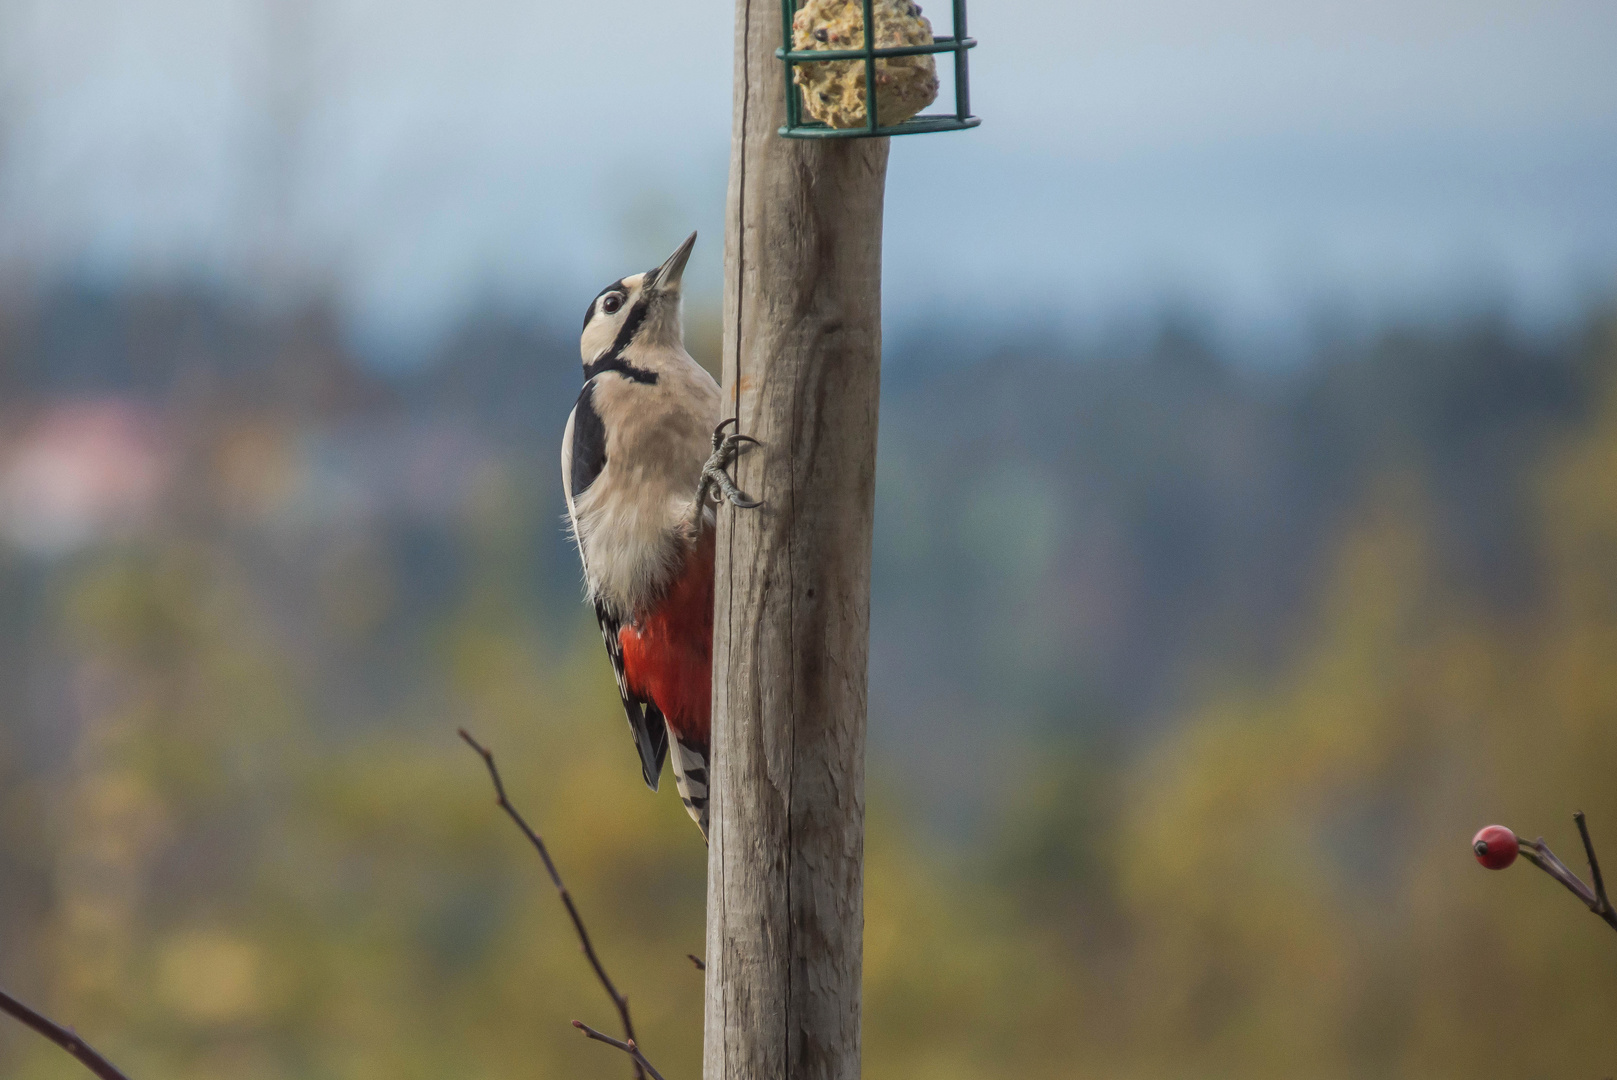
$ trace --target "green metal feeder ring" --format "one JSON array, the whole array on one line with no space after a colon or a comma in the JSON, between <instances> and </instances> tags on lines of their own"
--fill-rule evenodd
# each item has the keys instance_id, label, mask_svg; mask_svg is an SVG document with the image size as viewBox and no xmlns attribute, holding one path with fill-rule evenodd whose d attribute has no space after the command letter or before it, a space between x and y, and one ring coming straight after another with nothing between
<instances>
[{"instance_id":1,"label":"green metal feeder ring","mask_svg":"<svg viewBox=\"0 0 1617 1080\"><path fill-rule=\"evenodd\" d=\"M982 122L970 112L968 63L967 54L978 42L966 35L966 0L952 0L955 36L935 39L932 44L874 48L872 0L862 0L866 44L863 48L843 50L798 50L793 48L793 22L798 0L782 0L783 44L774 55L784 63L786 123L777 130L782 137L808 139L857 138L927 133L974 128ZM893 125L880 125L878 95L867 94L866 123L860 127L835 128L818 121L803 122L801 96L792 78L795 65L863 59L867 88L875 85L875 61L880 58L946 53L954 54L955 109L953 113L922 114Z\"/></svg>"}]
</instances>

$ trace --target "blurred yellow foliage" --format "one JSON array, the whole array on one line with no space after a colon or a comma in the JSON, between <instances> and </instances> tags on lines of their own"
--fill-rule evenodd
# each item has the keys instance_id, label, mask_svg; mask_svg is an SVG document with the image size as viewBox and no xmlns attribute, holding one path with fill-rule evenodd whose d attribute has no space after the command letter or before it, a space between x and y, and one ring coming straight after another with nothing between
<instances>
[{"instance_id":1,"label":"blurred yellow foliage","mask_svg":"<svg viewBox=\"0 0 1617 1080\"><path fill-rule=\"evenodd\" d=\"M1531 836L1544 832L1570 863L1582 861L1569 813L1582 807L1617 862L1617 445L1617 398L1610 400L1589 434L1556 458L1544 472L1542 528L1547 604L1505 625L1449 594L1424 537L1418 491L1395 485L1347 535L1317 622L1291 671L1252 694L1228 696L1197 712L1135 766L1120 821L1118 883L1140 947L1131 957L1133 1044L1153 1074L1272 1076L1596 1076L1617 1064L1617 939L1554 883L1526 865L1491 875L1467 857L1467 839L1481 825L1499 820Z\"/></svg>"},{"instance_id":2,"label":"blurred yellow foliage","mask_svg":"<svg viewBox=\"0 0 1617 1080\"><path fill-rule=\"evenodd\" d=\"M218 930L189 930L174 934L158 946L156 989L162 1000L179 1016L194 1023L222 1025L246 1022L260 1015L264 1004L261 971L263 962L259 946Z\"/></svg>"},{"instance_id":3,"label":"blurred yellow foliage","mask_svg":"<svg viewBox=\"0 0 1617 1080\"><path fill-rule=\"evenodd\" d=\"M1617 395L1588 429L1542 469L1542 603L1507 621L1456 594L1430 544L1419 479L1390 480L1345 534L1316 612L1287 669L1217 693L1127 757L1043 746L986 844L957 851L932 848L888 787L873 783L868 851L865 1070L872 1077L1599 1077L1617 1067L1617 939L1529 866L1489 875L1466 848L1474 829L1495 820L1548 839L1577 863L1570 811L1581 807L1617 865ZM462 724L495 749L513 797L547 838L612 973L630 996L645 1048L673 1080L699 1075L702 981L684 954L702 951L705 851L675 798L645 793L586 611L559 644L542 639L504 585L521 548L506 533L507 481L493 474L480 481L488 528L465 605L425 662L442 668L443 700L405 702L386 723L317 720L305 705L297 654L245 597L245 568L182 539L101 555L64 570L53 607L78 665L69 680L81 719L62 773L0 791L4 844L50 870L48 902L23 954L1 959L8 983L86 1033L135 1077L234 1080L469 1080L626 1075L626 1062L567 1027L575 1017L612 1031L615 1021L536 858L494 806L481 764L453 735ZM0 1030L0 1074L11 1080L77 1077L77 1065L22 1032ZM379 569L347 617L363 623L387 591Z\"/></svg>"}]
</instances>

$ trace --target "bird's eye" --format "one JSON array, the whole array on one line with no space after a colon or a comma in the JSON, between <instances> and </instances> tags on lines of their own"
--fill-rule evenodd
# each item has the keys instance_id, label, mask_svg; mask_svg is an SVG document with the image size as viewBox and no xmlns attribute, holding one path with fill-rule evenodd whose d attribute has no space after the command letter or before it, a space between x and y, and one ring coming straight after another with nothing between
<instances>
[{"instance_id":1,"label":"bird's eye","mask_svg":"<svg viewBox=\"0 0 1617 1080\"><path fill-rule=\"evenodd\" d=\"M617 313L621 309L623 302L623 297L617 293L610 293L602 301L601 307L603 312L609 315Z\"/></svg>"}]
</instances>

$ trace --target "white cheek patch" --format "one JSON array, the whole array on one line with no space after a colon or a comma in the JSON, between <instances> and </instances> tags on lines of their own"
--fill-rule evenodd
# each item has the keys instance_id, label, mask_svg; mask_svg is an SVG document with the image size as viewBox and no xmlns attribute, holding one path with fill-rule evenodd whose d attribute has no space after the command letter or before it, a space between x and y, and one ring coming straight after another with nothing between
<instances>
[{"instance_id":1,"label":"white cheek patch","mask_svg":"<svg viewBox=\"0 0 1617 1080\"><path fill-rule=\"evenodd\" d=\"M615 315L607 315L599 309L599 301L597 307L581 338L581 353L583 361L588 364L612 347L623 315L623 308Z\"/></svg>"}]
</instances>

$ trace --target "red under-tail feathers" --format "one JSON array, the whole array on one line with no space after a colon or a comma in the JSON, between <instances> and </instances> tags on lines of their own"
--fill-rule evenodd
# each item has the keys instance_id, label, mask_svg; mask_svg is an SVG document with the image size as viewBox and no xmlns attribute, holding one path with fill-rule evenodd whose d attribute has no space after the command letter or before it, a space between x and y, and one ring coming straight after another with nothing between
<instances>
[{"instance_id":1,"label":"red under-tail feathers","mask_svg":"<svg viewBox=\"0 0 1617 1080\"><path fill-rule=\"evenodd\" d=\"M702 539L688 557L683 570L659 601L633 625L623 625L619 633L626 679L631 692L655 704L664 717L675 744L672 762L682 800L706 837L707 821L714 585L714 542L712 530L705 530Z\"/></svg>"}]
</instances>

